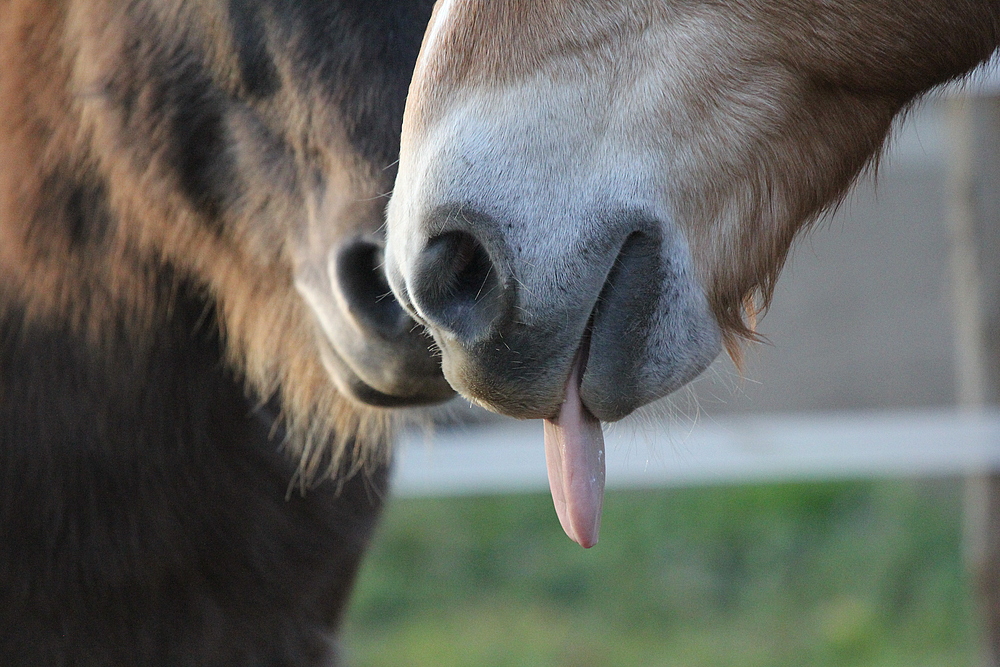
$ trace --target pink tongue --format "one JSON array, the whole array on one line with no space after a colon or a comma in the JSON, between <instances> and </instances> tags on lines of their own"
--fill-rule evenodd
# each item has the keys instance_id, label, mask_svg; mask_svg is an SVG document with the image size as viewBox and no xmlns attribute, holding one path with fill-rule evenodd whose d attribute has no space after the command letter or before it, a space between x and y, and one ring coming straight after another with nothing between
<instances>
[{"instance_id":1,"label":"pink tongue","mask_svg":"<svg viewBox=\"0 0 1000 667\"><path fill-rule=\"evenodd\" d=\"M579 371L583 359L577 359L566 385L565 396L557 420L544 420L544 436L546 460L551 493L559 520L567 535L586 549L598 543L605 479L604 439L599 421L588 412L579 395Z\"/></svg>"}]
</instances>

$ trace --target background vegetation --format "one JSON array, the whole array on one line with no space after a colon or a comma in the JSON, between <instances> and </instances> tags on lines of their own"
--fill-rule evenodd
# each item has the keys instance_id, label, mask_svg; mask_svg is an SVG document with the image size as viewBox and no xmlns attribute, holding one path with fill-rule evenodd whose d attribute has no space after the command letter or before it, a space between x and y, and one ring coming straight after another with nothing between
<instances>
[{"instance_id":1,"label":"background vegetation","mask_svg":"<svg viewBox=\"0 0 1000 667\"><path fill-rule=\"evenodd\" d=\"M788 666L957 667L974 664L974 617L961 556L961 483L957 481L881 481L608 492L600 544L588 552L571 543L560 530L547 494L466 498L393 500L358 587L344 643L351 664L366 667L410 665L444 667L587 667L591 666L776 667Z\"/></svg>"}]
</instances>

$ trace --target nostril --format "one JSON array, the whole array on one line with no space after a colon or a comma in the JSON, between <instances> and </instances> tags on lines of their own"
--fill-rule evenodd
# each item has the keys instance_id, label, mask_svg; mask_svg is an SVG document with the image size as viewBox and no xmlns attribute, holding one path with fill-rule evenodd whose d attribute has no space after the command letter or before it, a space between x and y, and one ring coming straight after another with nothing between
<instances>
[{"instance_id":1,"label":"nostril","mask_svg":"<svg viewBox=\"0 0 1000 667\"><path fill-rule=\"evenodd\" d=\"M395 337L403 334L413 325L392 294L383 270L383 248L377 243L369 239L359 238L345 245L337 255L335 273L337 286L348 310L359 324L367 329L378 332L385 337Z\"/></svg>"},{"instance_id":2,"label":"nostril","mask_svg":"<svg viewBox=\"0 0 1000 667\"><path fill-rule=\"evenodd\" d=\"M451 231L430 239L419 259L415 275L413 297L421 314L433 324L467 340L475 339L485 334L504 312L506 298L499 274L489 254L473 235L462 231Z\"/></svg>"},{"instance_id":3,"label":"nostril","mask_svg":"<svg viewBox=\"0 0 1000 667\"><path fill-rule=\"evenodd\" d=\"M471 304L477 301L490 286L488 284L492 277L492 264L486 252L471 235L463 232L450 232L429 241L427 256L435 265L432 270L438 272L439 282L430 286L446 300L455 302L451 305Z\"/></svg>"}]
</instances>

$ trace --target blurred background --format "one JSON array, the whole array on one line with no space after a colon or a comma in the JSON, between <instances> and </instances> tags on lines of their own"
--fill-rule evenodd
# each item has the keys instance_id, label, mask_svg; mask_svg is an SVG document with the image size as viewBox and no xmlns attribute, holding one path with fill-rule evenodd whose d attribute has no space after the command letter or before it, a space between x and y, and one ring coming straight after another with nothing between
<instances>
[{"instance_id":1,"label":"blurred background","mask_svg":"<svg viewBox=\"0 0 1000 667\"><path fill-rule=\"evenodd\" d=\"M744 376L722 359L685 391L608 430L608 486L600 544L587 551L568 541L559 526L547 490L540 424L508 422L456 402L443 411L436 428L411 432L400 445L394 497L358 585L344 642L350 664L365 666L779 666L978 667L990 659L983 647L984 622L973 576L989 553L980 533L990 517L988 473L1000 468L1000 421L991 407L988 349L989 280L981 281L962 226L963 166L981 142L977 133L962 135L963 109L951 95L938 94L924 101L900 124L877 175L864 178L839 209L799 240L780 280L771 309L758 328L768 342L751 348Z\"/></svg>"}]
</instances>

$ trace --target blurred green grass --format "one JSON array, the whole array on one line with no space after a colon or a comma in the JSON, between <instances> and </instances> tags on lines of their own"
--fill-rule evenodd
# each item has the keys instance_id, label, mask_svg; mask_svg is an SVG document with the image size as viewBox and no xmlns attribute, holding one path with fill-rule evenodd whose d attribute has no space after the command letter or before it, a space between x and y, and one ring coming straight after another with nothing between
<instances>
[{"instance_id":1,"label":"blurred green grass","mask_svg":"<svg viewBox=\"0 0 1000 667\"><path fill-rule=\"evenodd\" d=\"M961 558L961 482L900 480L608 492L600 545L585 551L563 536L547 494L462 498L393 500L358 584L344 639L348 662L359 667L417 666L454 667L581 667L618 665L660 667L834 667L959 667L972 664L975 652L972 604Z\"/></svg>"}]
</instances>

